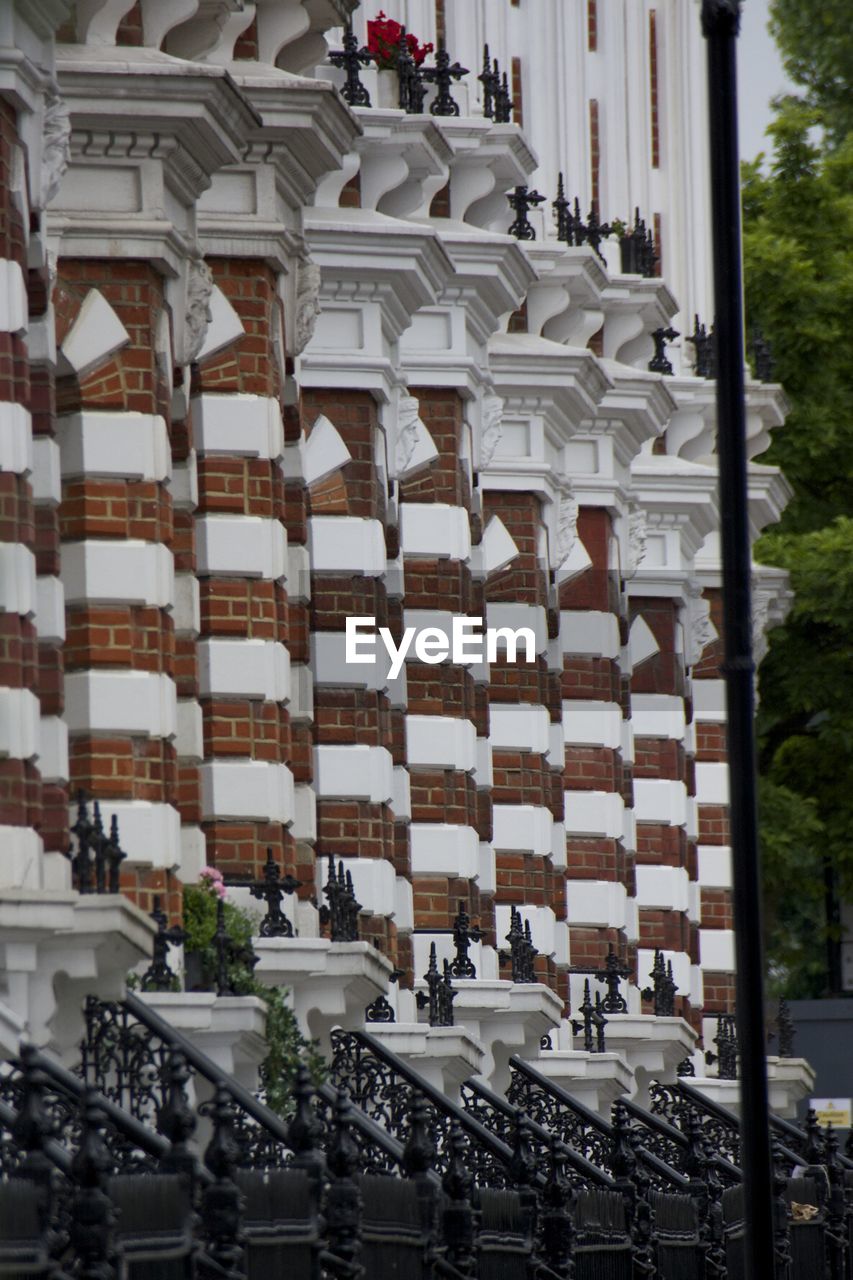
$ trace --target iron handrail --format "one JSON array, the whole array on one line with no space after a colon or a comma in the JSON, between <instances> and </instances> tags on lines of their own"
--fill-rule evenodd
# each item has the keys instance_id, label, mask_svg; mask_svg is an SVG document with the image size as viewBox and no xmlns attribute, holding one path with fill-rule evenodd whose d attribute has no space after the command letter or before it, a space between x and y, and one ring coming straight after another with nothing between
<instances>
[{"instance_id":1,"label":"iron handrail","mask_svg":"<svg viewBox=\"0 0 853 1280\"><path fill-rule=\"evenodd\" d=\"M616 1190L616 1184L610 1175L574 1149L562 1139L558 1139L558 1148L569 1164L580 1174L601 1187L611 1190ZM464 1086L470 1089L493 1109L514 1120L520 1115L520 1109L514 1106L479 1082L468 1080ZM525 1112L531 1133L546 1145L550 1144L554 1135L543 1125Z\"/></svg>"},{"instance_id":2,"label":"iron handrail","mask_svg":"<svg viewBox=\"0 0 853 1280\"><path fill-rule=\"evenodd\" d=\"M680 1129L631 1100L622 1099L624 1105L631 1116L644 1126L676 1143L686 1152L689 1144L687 1137ZM708 1156L708 1161L718 1172L722 1173L734 1183L742 1182L742 1170L717 1152Z\"/></svg>"},{"instance_id":3,"label":"iron handrail","mask_svg":"<svg viewBox=\"0 0 853 1280\"><path fill-rule=\"evenodd\" d=\"M513 1158L513 1152L511 1148L461 1107L451 1101L436 1087L422 1077L367 1031L355 1031L349 1033L360 1043L369 1049L371 1053L430 1101L438 1111L449 1119L456 1120L462 1129L505 1166L509 1166ZM537 1186L543 1186L545 1182L544 1174L536 1174L535 1179Z\"/></svg>"},{"instance_id":4,"label":"iron handrail","mask_svg":"<svg viewBox=\"0 0 853 1280\"><path fill-rule=\"evenodd\" d=\"M180 1031L172 1026L134 993L128 992L123 1002L125 1008L151 1031L172 1047L179 1050L190 1065L211 1084L222 1086L236 1104L273 1138L291 1150L286 1123L247 1089L225 1073L202 1051ZM399 1167L403 1156L403 1146L353 1104L349 1113L349 1124L364 1138L376 1146ZM316 1088L317 1095L328 1105L334 1108L338 1092L326 1082Z\"/></svg>"},{"instance_id":5,"label":"iron handrail","mask_svg":"<svg viewBox=\"0 0 853 1280\"><path fill-rule=\"evenodd\" d=\"M732 1112L715 1101L708 1098L695 1088L679 1081L676 1087L683 1097L698 1110L710 1116L721 1124L741 1135L741 1126L739 1120ZM779 1151L786 1159L795 1165L802 1164L802 1156L786 1145L779 1144ZM792 1125L797 1140L802 1141L805 1136ZM780 1119L770 1114L770 1127L776 1128L774 1121ZM849 1166L853 1169L853 1161L849 1161L842 1157Z\"/></svg>"},{"instance_id":6,"label":"iron handrail","mask_svg":"<svg viewBox=\"0 0 853 1280\"><path fill-rule=\"evenodd\" d=\"M523 1069L522 1073L533 1083L547 1091L559 1102L571 1109L586 1122L590 1122L602 1136L612 1140L613 1129L610 1123L589 1109L529 1064L514 1056L511 1061L514 1067ZM683 1174L643 1144L637 1146L637 1155L647 1167L679 1189L688 1190L691 1181ZM630 1113L640 1120L643 1114L641 1110L623 1098L621 1100Z\"/></svg>"}]
</instances>

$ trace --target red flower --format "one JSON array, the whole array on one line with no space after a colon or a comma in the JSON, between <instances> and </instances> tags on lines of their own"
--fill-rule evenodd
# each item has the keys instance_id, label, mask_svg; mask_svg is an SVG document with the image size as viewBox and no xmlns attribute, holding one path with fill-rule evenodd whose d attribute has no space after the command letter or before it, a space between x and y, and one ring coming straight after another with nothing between
<instances>
[{"instance_id":1,"label":"red flower","mask_svg":"<svg viewBox=\"0 0 853 1280\"><path fill-rule=\"evenodd\" d=\"M367 21L367 48L373 55L376 66L381 69L397 68L400 41L403 31L403 26L380 11L376 19ZM406 33L406 45L416 65L420 66L434 47L432 43L421 44L415 35Z\"/></svg>"}]
</instances>

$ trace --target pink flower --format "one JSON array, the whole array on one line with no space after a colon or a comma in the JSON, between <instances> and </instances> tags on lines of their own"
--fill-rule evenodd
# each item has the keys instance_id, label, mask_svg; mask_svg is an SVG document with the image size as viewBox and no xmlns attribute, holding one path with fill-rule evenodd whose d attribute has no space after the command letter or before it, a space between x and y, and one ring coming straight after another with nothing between
<instances>
[{"instance_id":1,"label":"pink flower","mask_svg":"<svg viewBox=\"0 0 853 1280\"><path fill-rule=\"evenodd\" d=\"M220 899L224 899L227 895L227 889L221 872L216 867L205 866L200 873L200 878Z\"/></svg>"}]
</instances>

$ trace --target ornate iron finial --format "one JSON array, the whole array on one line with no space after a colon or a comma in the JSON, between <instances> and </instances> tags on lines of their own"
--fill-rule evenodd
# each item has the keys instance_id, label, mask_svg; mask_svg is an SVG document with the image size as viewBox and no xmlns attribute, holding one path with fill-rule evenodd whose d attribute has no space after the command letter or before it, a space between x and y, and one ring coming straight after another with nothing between
<instances>
[{"instance_id":1,"label":"ornate iron finial","mask_svg":"<svg viewBox=\"0 0 853 1280\"><path fill-rule=\"evenodd\" d=\"M244 1255L241 1227L241 1203L239 1191L234 1180L234 1174L240 1159L240 1151L233 1131L235 1112L230 1098L223 1084L218 1084L213 1100L199 1107L200 1113L210 1117L213 1131L204 1155L204 1162L214 1180L205 1187L202 1198L202 1216L205 1250L221 1275L229 1280L242 1280Z\"/></svg>"},{"instance_id":2,"label":"ornate iron finial","mask_svg":"<svg viewBox=\"0 0 853 1280\"><path fill-rule=\"evenodd\" d=\"M402 26L397 53L397 71L399 83L399 108L410 114L422 114L426 90L422 73L415 61L408 44L406 28Z\"/></svg>"},{"instance_id":3,"label":"ornate iron finial","mask_svg":"<svg viewBox=\"0 0 853 1280\"><path fill-rule=\"evenodd\" d=\"M673 375L673 367L666 355L666 344L673 341L681 335L671 327L660 327L651 333L655 348L654 356L647 366L649 371L666 375Z\"/></svg>"},{"instance_id":4,"label":"ornate iron finial","mask_svg":"<svg viewBox=\"0 0 853 1280\"><path fill-rule=\"evenodd\" d=\"M526 185L517 185L512 193L507 196L508 201L515 214L515 218L508 229L508 233L523 241L533 241L536 237L536 233L527 216L530 209L544 202L546 198L535 190L531 192Z\"/></svg>"},{"instance_id":5,"label":"ornate iron finial","mask_svg":"<svg viewBox=\"0 0 853 1280\"><path fill-rule=\"evenodd\" d=\"M601 260L605 260L600 248L601 242L612 232L609 224L600 222L597 207L593 204L590 209L586 225L584 229L584 240L595 252Z\"/></svg>"},{"instance_id":6,"label":"ornate iron finial","mask_svg":"<svg viewBox=\"0 0 853 1280\"><path fill-rule=\"evenodd\" d=\"M459 901L458 911L453 923L453 939L456 950L456 955L449 965L450 974L456 979L474 979L477 975L476 967L469 957L469 950L472 942L479 943L483 935L479 927L472 927L469 915L463 901Z\"/></svg>"},{"instance_id":7,"label":"ornate iron finial","mask_svg":"<svg viewBox=\"0 0 853 1280\"><path fill-rule=\"evenodd\" d=\"M424 69L421 74L424 80L436 85L436 95L430 106L430 114L439 117L455 117L460 115L460 108L453 98L451 91L453 82L468 74L468 69L462 66L458 61L451 64L449 55L446 51L443 41L439 41L435 67Z\"/></svg>"},{"instance_id":8,"label":"ornate iron finial","mask_svg":"<svg viewBox=\"0 0 853 1280\"><path fill-rule=\"evenodd\" d=\"M503 71L500 77L500 84L496 95L495 106L495 123L512 123L513 102L512 95L509 88L507 72ZM497 74L497 60L495 60L495 69Z\"/></svg>"},{"instance_id":9,"label":"ornate iron finial","mask_svg":"<svg viewBox=\"0 0 853 1280\"><path fill-rule=\"evenodd\" d=\"M81 895L90 892L90 846L94 828L89 818L84 792L80 789L77 794L77 815L75 823L70 827L70 834L76 838L76 850L70 848L67 855L71 861L73 885Z\"/></svg>"},{"instance_id":10,"label":"ornate iron finial","mask_svg":"<svg viewBox=\"0 0 853 1280\"><path fill-rule=\"evenodd\" d=\"M493 70L489 53L489 45L483 44L483 69L477 77L483 87L483 114L487 120L493 119L495 112L495 95L500 87L500 77L497 73L497 61Z\"/></svg>"},{"instance_id":11,"label":"ornate iron finial","mask_svg":"<svg viewBox=\"0 0 853 1280\"><path fill-rule=\"evenodd\" d=\"M118 817L114 813L111 818L110 835L104 851L108 874L108 892L112 894L118 894L120 890L120 868L123 861L127 858L127 854L121 847L119 838Z\"/></svg>"},{"instance_id":12,"label":"ornate iron finial","mask_svg":"<svg viewBox=\"0 0 853 1280\"><path fill-rule=\"evenodd\" d=\"M529 920L523 922L520 912L511 905L510 928L505 940L509 943L509 952L500 952L500 959L505 962L508 958L511 963L511 980L515 983L533 983L537 981L535 970L535 959L539 952L533 944Z\"/></svg>"},{"instance_id":13,"label":"ornate iron finial","mask_svg":"<svg viewBox=\"0 0 853 1280\"><path fill-rule=\"evenodd\" d=\"M636 1171L637 1163L636 1156L631 1138L631 1127L626 1108L622 1102L617 1101L612 1105L611 1117L612 1133L610 1159L610 1168L612 1176L618 1181L626 1181L632 1179Z\"/></svg>"},{"instance_id":14,"label":"ornate iron finial","mask_svg":"<svg viewBox=\"0 0 853 1280\"><path fill-rule=\"evenodd\" d=\"M426 1101L420 1093L412 1092L408 1114L408 1131L402 1157L402 1164L407 1176L411 1178L421 1178L433 1168L436 1156L436 1149L430 1133L429 1123L430 1115Z\"/></svg>"},{"instance_id":15,"label":"ornate iron finial","mask_svg":"<svg viewBox=\"0 0 853 1280\"><path fill-rule=\"evenodd\" d=\"M22 1098L11 1132L16 1147L26 1153L16 1174L41 1187L40 1217L45 1225L50 1221L52 1189L56 1175L55 1167L45 1151L45 1145L52 1132L52 1126L47 1109L45 1095L48 1085L48 1077L37 1065L38 1052L33 1045L25 1043L20 1046L19 1061L22 1077Z\"/></svg>"},{"instance_id":16,"label":"ornate iron finial","mask_svg":"<svg viewBox=\"0 0 853 1280\"><path fill-rule=\"evenodd\" d=\"M529 1118L525 1112L519 1110L514 1117L513 1139L512 1144L513 1152L509 1167L509 1171L515 1188L522 1188L530 1186L536 1174L536 1162L531 1145L531 1127Z\"/></svg>"},{"instance_id":17,"label":"ornate iron finial","mask_svg":"<svg viewBox=\"0 0 853 1280\"><path fill-rule=\"evenodd\" d=\"M457 1273L468 1278L475 1273L476 1252L475 1219L471 1201L474 1183L473 1176L466 1163L467 1141L458 1120L452 1118L447 1143L449 1151L446 1171L442 1180L445 1201L442 1216L442 1234L445 1244L447 1260Z\"/></svg>"},{"instance_id":18,"label":"ornate iron finial","mask_svg":"<svg viewBox=\"0 0 853 1280\"><path fill-rule=\"evenodd\" d=\"M390 1024L396 1021L394 1009L384 994L380 993L365 1009L365 1022L370 1023Z\"/></svg>"},{"instance_id":19,"label":"ornate iron finial","mask_svg":"<svg viewBox=\"0 0 853 1280\"><path fill-rule=\"evenodd\" d=\"M168 926L168 919L161 907L161 897L155 894L153 911L149 915L158 927L152 945L152 962L141 978L140 987L143 992L172 990L176 976L168 965L168 947L182 945L185 939L185 932L180 925Z\"/></svg>"},{"instance_id":20,"label":"ornate iron finial","mask_svg":"<svg viewBox=\"0 0 853 1280\"><path fill-rule=\"evenodd\" d=\"M732 1014L717 1014L717 1033L712 1042L717 1046L717 1054L706 1050L705 1059L709 1065L717 1062L718 1078L728 1080L737 1080L737 1069L738 1049L735 1019Z\"/></svg>"},{"instance_id":21,"label":"ornate iron finial","mask_svg":"<svg viewBox=\"0 0 853 1280\"><path fill-rule=\"evenodd\" d=\"M268 847L262 880L253 882L248 886L253 897L266 902L266 913L260 925L260 937L294 937L293 925L280 908L284 895L292 895L302 883L290 875L282 877L278 865L274 859L272 847Z\"/></svg>"},{"instance_id":22,"label":"ornate iron finial","mask_svg":"<svg viewBox=\"0 0 853 1280\"><path fill-rule=\"evenodd\" d=\"M561 171L558 176L557 196L552 203L552 209L556 226L556 239L569 244L573 244L573 221L570 203L565 194L563 173Z\"/></svg>"},{"instance_id":23,"label":"ornate iron finial","mask_svg":"<svg viewBox=\"0 0 853 1280\"><path fill-rule=\"evenodd\" d=\"M326 1196L325 1216L330 1250L336 1258L342 1259L346 1269L344 1274L355 1276L360 1274L358 1259L361 1249L360 1229L362 1204L361 1192L354 1178L360 1159L359 1149L351 1133L350 1119L352 1108L347 1089L338 1089L336 1099L332 1136L327 1149L326 1162L331 1177Z\"/></svg>"},{"instance_id":24,"label":"ornate iron finial","mask_svg":"<svg viewBox=\"0 0 853 1280\"><path fill-rule=\"evenodd\" d=\"M715 376L715 363L712 338L708 333L704 323L700 323L698 313L694 317L694 332L684 340L694 345L694 373L696 377L711 378Z\"/></svg>"},{"instance_id":25,"label":"ornate iron finial","mask_svg":"<svg viewBox=\"0 0 853 1280\"><path fill-rule=\"evenodd\" d=\"M768 383L775 381L775 362L770 344L764 337L760 329L756 326L753 331L752 347L755 369L755 375L758 381Z\"/></svg>"},{"instance_id":26,"label":"ornate iron finial","mask_svg":"<svg viewBox=\"0 0 853 1280\"><path fill-rule=\"evenodd\" d=\"M676 1074L680 1077L695 1077L695 1067L691 1056L687 1056L679 1062L676 1068Z\"/></svg>"},{"instance_id":27,"label":"ornate iron finial","mask_svg":"<svg viewBox=\"0 0 853 1280\"><path fill-rule=\"evenodd\" d=\"M328 880L323 890L324 895L328 900L328 906L324 905L320 908L319 917L322 925L329 924L331 942L350 942L358 940L358 917L361 907L355 896L351 872L345 869L343 860L339 860L336 874L333 854L329 854Z\"/></svg>"},{"instance_id":28,"label":"ornate iron finial","mask_svg":"<svg viewBox=\"0 0 853 1280\"><path fill-rule=\"evenodd\" d=\"M315 1092L307 1066L301 1062L297 1067L293 1089L294 1111L288 1126L288 1145L294 1153L293 1165L306 1171L319 1183L325 1168L325 1158L320 1145L322 1127L316 1113L313 1101Z\"/></svg>"},{"instance_id":29,"label":"ornate iron finial","mask_svg":"<svg viewBox=\"0 0 853 1280\"><path fill-rule=\"evenodd\" d=\"M176 1173L185 1175L188 1179L193 1195L198 1184L199 1167L195 1153L190 1144L196 1129L196 1117L187 1097L186 1089L190 1079L190 1071L186 1060L181 1050L171 1049L167 1065L167 1081L165 1102L157 1110L157 1129L170 1143L170 1152L160 1160L160 1170L165 1173Z\"/></svg>"},{"instance_id":30,"label":"ornate iron finial","mask_svg":"<svg viewBox=\"0 0 853 1280\"><path fill-rule=\"evenodd\" d=\"M605 983L607 990L606 994L601 1002L601 1009L606 1015L628 1013L628 1003L619 991L620 980L629 978L633 972L631 968L622 964L611 947L606 958L604 968L596 972L595 976L598 981Z\"/></svg>"},{"instance_id":31,"label":"ornate iron finial","mask_svg":"<svg viewBox=\"0 0 853 1280\"><path fill-rule=\"evenodd\" d=\"M453 1002L457 993L453 991L448 963L444 960L443 973L439 973L437 961L436 946L434 942L430 946L429 968L423 976L428 988L427 992L419 991L415 997L418 1009L428 1009L428 1019L430 1026L454 1026Z\"/></svg>"},{"instance_id":32,"label":"ornate iron finial","mask_svg":"<svg viewBox=\"0 0 853 1280\"><path fill-rule=\"evenodd\" d=\"M592 1020L595 1031L596 1039L596 1052L601 1053L605 1053L605 1029L608 1021L603 1015L604 1005L600 992L596 992L595 997L595 1004L592 1016Z\"/></svg>"},{"instance_id":33,"label":"ornate iron finial","mask_svg":"<svg viewBox=\"0 0 853 1280\"><path fill-rule=\"evenodd\" d=\"M553 1049L550 1033L545 1033L540 1038L540 1045L539 1043L540 1052L549 1051Z\"/></svg>"},{"instance_id":34,"label":"ornate iron finial","mask_svg":"<svg viewBox=\"0 0 853 1280\"><path fill-rule=\"evenodd\" d=\"M111 1162L103 1136L105 1118L95 1099L95 1089L86 1087L81 1104L81 1127L80 1144L72 1159L71 1174L75 1187L71 1208L69 1233L76 1266L75 1275L82 1280L109 1280L113 1275L112 1262L114 1254L113 1232L115 1211L104 1186Z\"/></svg>"},{"instance_id":35,"label":"ornate iron finial","mask_svg":"<svg viewBox=\"0 0 853 1280\"><path fill-rule=\"evenodd\" d=\"M553 1274L560 1276L570 1276L573 1233L573 1225L568 1209L570 1187L564 1171L566 1160L565 1149L556 1134L551 1134L547 1179L543 1194L543 1208L541 1224L543 1252L547 1263Z\"/></svg>"},{"instance_id":36,"label":"ornate iron finial","mask_svg":"<svg viewBox=\"0 0 853 1280\"><path fill-rule=\"evenodd\" d=\"M99 801L96 798L93 802L93 818L91 842L91 846L94 857L95 889L96 894L104 894L106 890L106 861L105 856L107 841L102 819Z\"/></svg>"},{"instance_id":37,"label":"ornate iron finial","mask_svg":"<svg viewBox=\"0 0 853 1280\"><path fill-rule=\"evenodd\" d=\"M807 1112L805 1123L806 1139L804 1153L804 1159L808 1165L817 1165L823 1163L824 1157L824 1146L820 1127L815 1109L810 1108Z\"/></svg>"},{"instance_id":38,"label":"ornate iron finial","mask_svg":"<svg viewBox=\"0 0 853 1280\"><path fill-rule=\"evenodd\" d=\"M660 1017L674 1017L675 1009L674 1002L678 989L673 977L672 961L665 962L662 950L655 949L653 968L650 974L652 981L652 988L646 988L641 993L643 1000L654 1001L654 1015Z\"/></svg>"},{"instance_id":39,"label":"ornate iron finial","mask_svg":"<svg viewBox=\"0 0 853 1280\"><path fill-rule=\"evenodd\" d=\"M369 49L359 46L359 42L352 30L351 22L348 22L343 38L343 49L329 52L329 59L333 66L345 69L345 81L340 91L346 102L352 107L358 106L371 107L370 94L361 82L359 73L362 66L369 65L373 57Z\"/></svg>"},{"instance_id":40,"label":"ornate iron finial","mask_svg":"<svg viewBox=\"0 0 853 1280\"><path fill-rule=\"evenodd\" d=\"M594 1028L593 1020L594 1008L591 997L590 980L586 979L584 985L584 999L577 1011L582 1015L580 1019L573 1019L571 1023L574 1036L583 1034L583 1048L586 1053L595 1053Z\"/></svg>"}]
</instances>

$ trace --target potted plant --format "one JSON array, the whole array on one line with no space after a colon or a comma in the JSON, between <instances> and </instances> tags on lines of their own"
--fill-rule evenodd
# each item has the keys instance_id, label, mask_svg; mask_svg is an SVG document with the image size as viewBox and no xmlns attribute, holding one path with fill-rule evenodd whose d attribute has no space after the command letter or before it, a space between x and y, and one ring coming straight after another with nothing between
<instances>
[{"instance_id":1,"label":"potted plant","mask_svg":"<svg viewBox=\"0 0 853 1280\"><path fill-rule=\"evenodd\" d=\"M229 901L221 872L212 867L204 867L197 885L184 885L183 908L185 987L186 991L209 991L214 989L217 966L215 940L218 900L223 902L224 921L231 946L227 964L229 985L237 994L258 996L266 1005L265 1037L269 1051L259 1071L267 1105L283 1117L292 1111L292 1088L297 1068L302 1063L308 1066L313 1082L321 1083L326 1074L326 1064L315 1043L307 1040L300 1031L296 1018L281 989L264 986L254 977L251 942L258 929L258 920L254 914Z\"/></svg>"},{"instance_id":2,"label":"potted plant","mask_svg":"<svg viewBox=\"0 0 853 1280\"><path fill-rule=\"evenodd\" d=\"M434 47L432 43L421 43L415 35L406 32L403 26L380 11L376 18L367 22L367 46L377 69L377 106L395 108L400 107L400 90L398 72L401 44L405 38L405 47L415 66L419 67Z\"/></svg>"}]
</instances>

